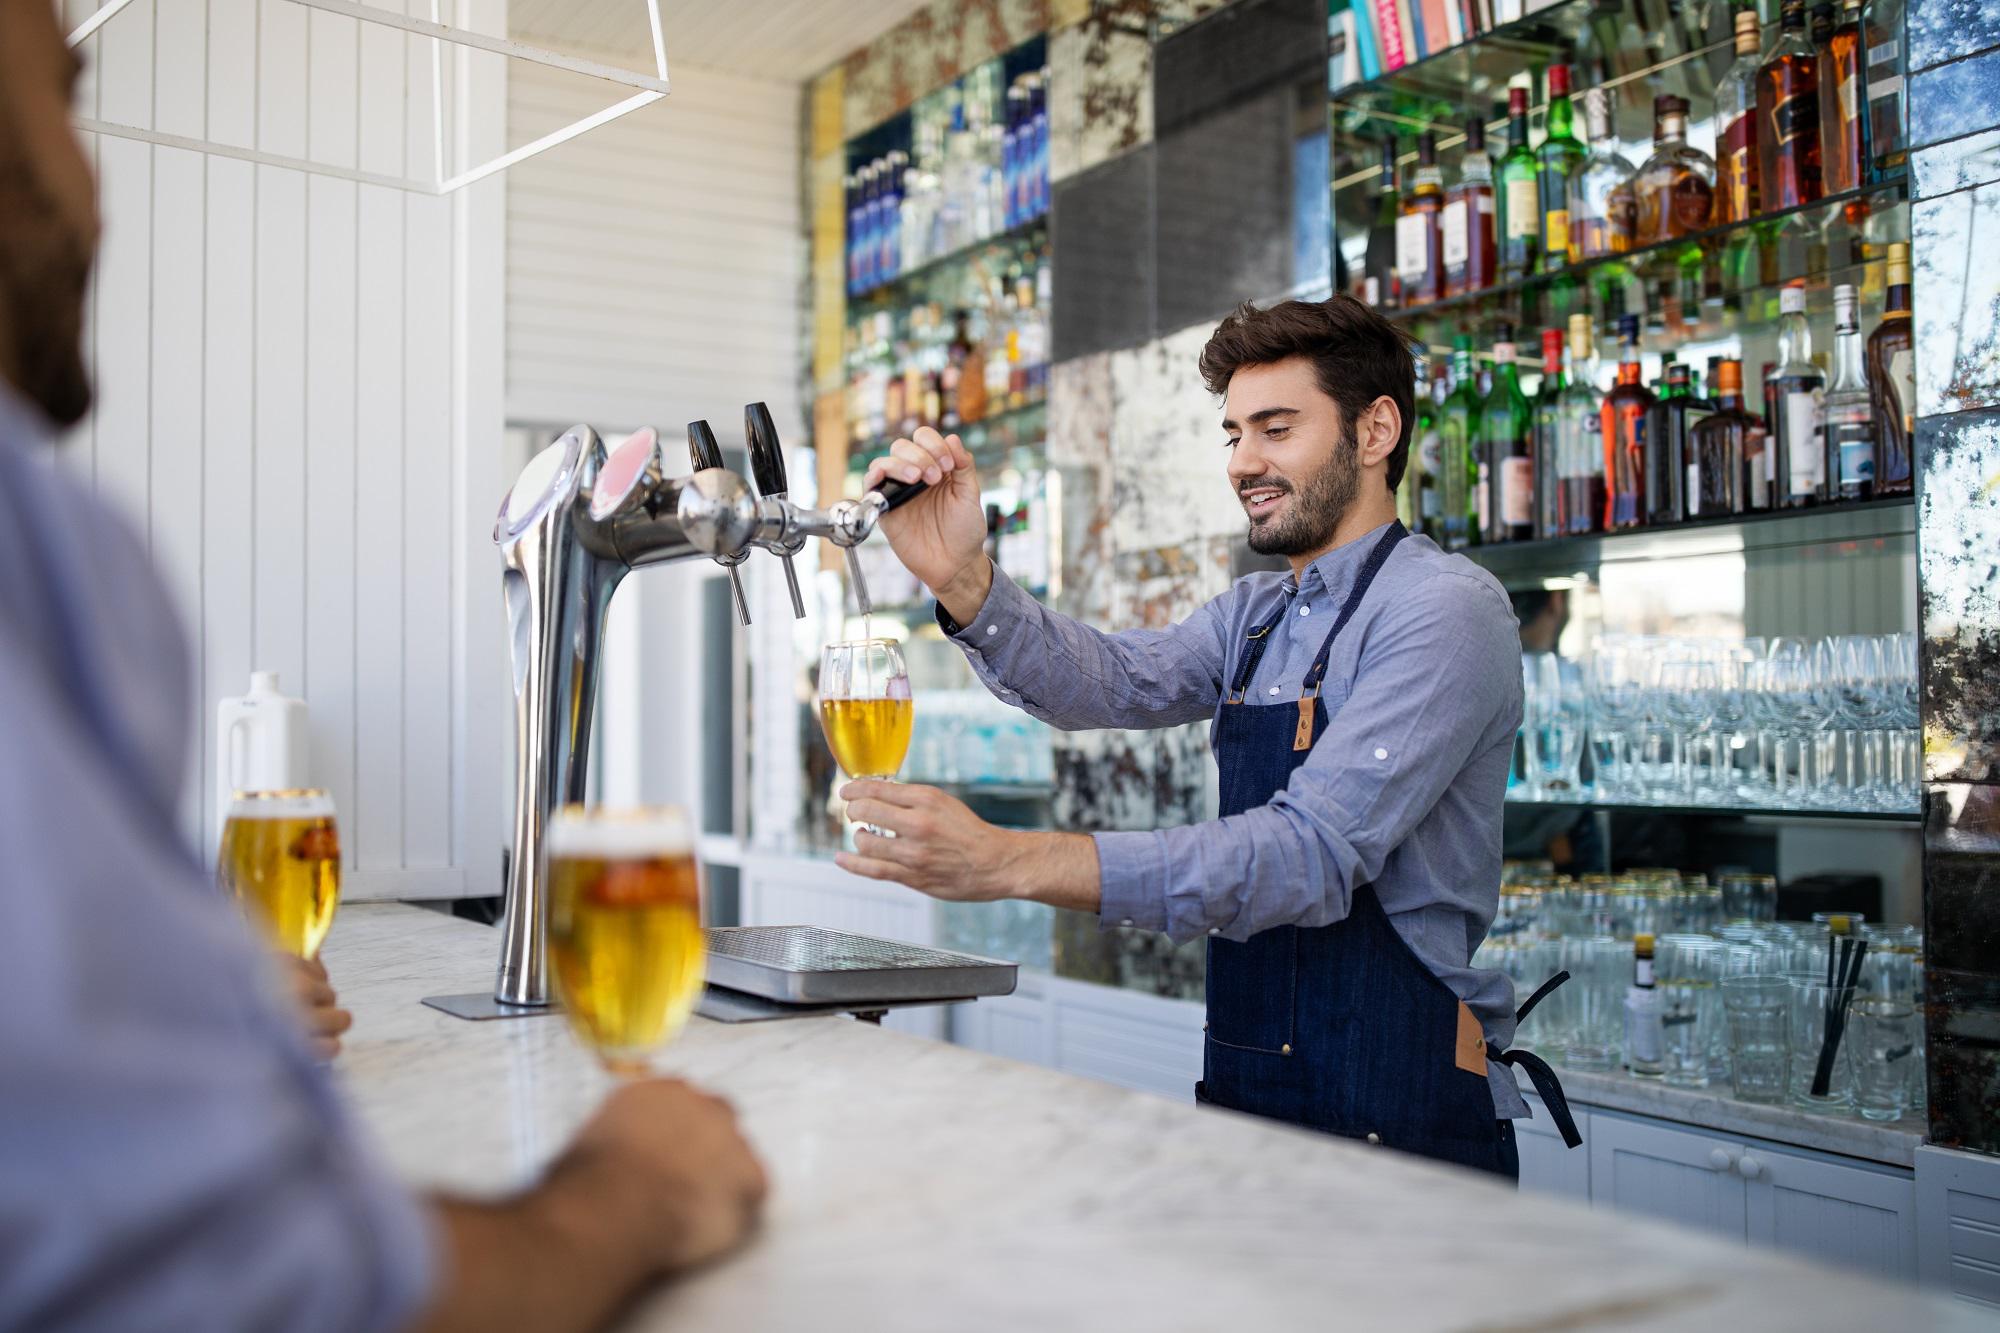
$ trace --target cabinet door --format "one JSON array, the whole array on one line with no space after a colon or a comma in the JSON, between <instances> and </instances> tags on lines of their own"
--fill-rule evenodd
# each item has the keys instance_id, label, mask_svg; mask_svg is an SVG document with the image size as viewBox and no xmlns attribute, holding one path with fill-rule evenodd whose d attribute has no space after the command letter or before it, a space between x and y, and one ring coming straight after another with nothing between
<instances>
[{"instance_id":1,"label":"cabinet door","mask_svg":"<svg viewBox=\"0 0 2000 1333\"><path fill-rule=\"evenodd\" d=\"M1842 1269L1912 1281L1916 1278L1916 1217L1914 1176L1897 1169L1804 1156L1752 1144L1744 1149L1736 1169L1747 1185L1748 1236L1752 1244L1795 1252Z\"/></svg>"},{"instance_id":2,"label":"cabinet door","mask_svg":"<svg viewBox=\"0 0 2000 1333\"><path fill-rule=\"evenodd\" d=\"M1610 1111L1592 1110L1587 1146L1590 1152L1590 1196L1593 1207L1617 1209L1699 1228L1740 1242L1746 1239L1746 1181L1734 1171L1740 1142L1702 1132L1631 1119Z\"/></svg>"},{"instance_id":3,"label":"cabinet door","mask_svg":"<svg viewBox=\"0 0 2000 1333\"><path fill-rule=\"evenodd\" d=\"M1591 1129L1587 1109L1573 1102L1570 1108L1585 1142L1573 1151L1564 1143L1539 1096L1525 1096L1534 1118L1513 1121L1520 1161L1520 1185L1523 1190L1587 1201L1590 1196L1590 1157Z\"/></svg>"}]
</instances>

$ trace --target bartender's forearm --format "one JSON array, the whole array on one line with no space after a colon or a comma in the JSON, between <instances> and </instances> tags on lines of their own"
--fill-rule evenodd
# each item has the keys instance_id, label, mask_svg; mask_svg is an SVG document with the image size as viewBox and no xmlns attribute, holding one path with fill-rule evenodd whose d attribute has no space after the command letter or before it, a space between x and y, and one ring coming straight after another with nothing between
<instances>
[{"instance_id":1,"label":"bartender's forearm","mask_svg":"<svg viewBox=\"0 0 2000 1333\"><path fill-rule=\"evenodd\" d=\"M1015 863L1019 872L1008 876L1016 884L1011 896L1056 907L1096 914L1100 905L1100 871L1096 843L1089 835L1058 832L1022 832L1021 855Z\"/></svg>"}]
</instances>

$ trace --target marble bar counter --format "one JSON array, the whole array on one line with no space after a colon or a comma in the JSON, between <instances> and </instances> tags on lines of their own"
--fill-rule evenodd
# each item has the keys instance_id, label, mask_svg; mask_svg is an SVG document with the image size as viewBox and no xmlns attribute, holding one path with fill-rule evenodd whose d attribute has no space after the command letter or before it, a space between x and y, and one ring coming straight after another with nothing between
<instances>
[{"instance_id":1,"label":"marble bar counter","mask_svg":"<svg viewBox=\"0 0 2000 1333\"><path fill-rule=\"evenodd\" d=\"M774 1182L765 1223L744 1252L638 1302L626 1327L642 1330L1189 1330L1346 1327L1408 1330L1566 1328L1667 1330L1975 1327L1972 1314L1900 1289L1657 1224L1597 1212L1380 1149L1116 1088L837 1017L733 1025L697 1019L657 1061L661 1072L687 1077L732 1099ZM420 1006L421 996L489 985L497 946L495 931L414 907L363 904L342 910L324 957L356 1021L336 1074L393 1165L413 1186L486 1196L530 1182L609 1086L558 1016L469 1024Z\"/></svg>"}]
</instances>

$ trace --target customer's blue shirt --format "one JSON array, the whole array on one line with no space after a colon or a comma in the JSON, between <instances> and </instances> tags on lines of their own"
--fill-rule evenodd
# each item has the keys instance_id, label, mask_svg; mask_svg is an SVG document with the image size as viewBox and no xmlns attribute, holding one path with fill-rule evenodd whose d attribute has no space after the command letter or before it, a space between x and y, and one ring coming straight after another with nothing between
<instances>
[{"instance_id":1,"label":"customer's blue shirt","mask_svg":"<svg viewBox=\"0 0 2000 1333\"><path fill-rule=\"evenodd\" d=\"M1237 940L1278 925L1320 926L1345 919L1355 888L1371 884L1397 933L1479 1018L1488 1038L1505 1049L1514 1031L1512 986L1503 973L1468 966L1498 907L1504 793L1522 708L1518 628L1507 594L1489 574L1420 535L1399 543L1333 648L1317 705L1329 714L1325 733L1270 804L1227 818L1156 831L1097 833L1104 924L1165 931L1179 941L1210 934ZM953 635L993 694L1062 729L1165 727L1209 717L1228 706L1297 705L1309 670L1382 527L1313 561L1300 581L1275 573L1250 574L1177 626L1106 634L1044 608L999 571L978 617ZM1284 609L1241 705L1222 702L1250 632ZM1528 1113L1509 1068L1488 1062L1496 1106L1503 1119Z\"/></svg>"},{"instance_id":2,"label":"customer's blue shirt","mask_svg":"<svg viewBox=\"0 0 2000 1333\"><path fill-rule=\"evenodd\" d=\"M196 708L187 653L163 588L133 531L57 466L45 422L0 384L0 1329L364 1330L400 1327L415 1313L429 1286L435 1243L420 1205L384 1174L306 1046L272 963L178 833L174 813Z\"/></svg>"}]
</instances>

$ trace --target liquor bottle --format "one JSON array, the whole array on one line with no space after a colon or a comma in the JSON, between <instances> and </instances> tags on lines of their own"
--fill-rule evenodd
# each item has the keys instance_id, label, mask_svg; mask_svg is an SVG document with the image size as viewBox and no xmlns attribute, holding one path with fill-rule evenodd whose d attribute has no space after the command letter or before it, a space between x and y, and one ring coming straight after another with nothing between
<instances>
[{"instance_id":1,"label":"liquor bottle","mask_svg":"<svg viewBox=\"0 0 2000 1333\"><path fill-rule=\"evenodd\" d=\"M1559 452L1561 408L1567 387L1564 369L1563 332L1557 329L1545 329L1542 334L1542 379L1533 405L1534 423L1533 473L1535 496L1534 535L1538 538L1561 536Z\"/></svg>"},{"instance_id":2,"label":"liquor bottle","mask_svg":"<svg viewBox=\"0 0 2000 1333\"><path fill-rule=\"evenodd\" d=\"M1599 86L1584 92L1586 130L1590 140L1590 155L1569 180L1567 234L1570 263L1631 250L1636 223L1636 203L1633 193L1634 167L1619 153L1613 126L1609 93Z\"/></svg>"},{"instance_id":3,"label":"liquor bottle","mask_svg":"<svg viewBox=\"0 0 2000 1333\"><path fill-rule=\"evenodd\" d=\"M1560 270L1567 263L1570 241L1569 183L1579 174L1589 154L1574 132L1569 65L1559 63L1548 66L1545 138L1536 150L1538 203L1541 220L1540 267L1545 273Z\"/></svg>"},{"instance_id":4,"label":"liquor bottle","mask_svg":"<svg viewBox=\"0 0 2000 1333\"><path fill-rule=\"evenodd\" d=\"M1762 489L1763 425L1760 418L1744 410L1742 391L1742 362L1726 358L1719 363L1714 377L1715 411L1692 427L1689 437L1688 479L1686 490L1689 518L1712 518L1743 512L1747 507L1743 498L1749 492L1746 471L1753 458L1759 470L1758 484Z\"/></svg>"},{"instance_id":5,"label":"liquor bottle","mask_svg":"<svg viewBox=\"0 0 2000 1333\"><path fill-rule=\"evenodd\" d=\"M1655 98L1654 151L1638 171L1634 186L1637 204L1636 245L1647 245L1689 235L1711 225L1715 167L1707 155L1685 143L1689 102L1681 97L1664 94Z\"/></svg>"},{"instance_id":6,"label":"liquor bottle","mask_svg":"<svg viewBox=\"0 0 2000 1333\"><path fill-rule=\"evenodd\" d=\"M1469 335L1457 335L1451 361L1453 389L1442 405L1440 424L1441 462L1439 472L1439 496L1442 536L1438 543L1451 550L1479 544L1482 537L1479 521L1479 429L1482 403L1473 370Z\"/></svg>"},{"instance_id":7,"label":"liquor bottle","mask_svg":"<svg viewBox=\"0 0 2000 1333\"><path fill-rule=\"evenodd\" d=\"M1863 344L1859 329L1857 291L1851 284L1838 284L1834 290L1835 328L1832 377L1824 397L1825 465L1829 499L1866 500L1874 494L1877 469L1877 447L1870 392L1863 373Z\"/></svg>"},{"instance_id":8,"label":"liquor bottle","mask_svg":"<svg viewBox=\"0 0 2000 1333\"><path fill-rule=\"evenodd\" d=\"M1049 69L1045 66L1028 77L1030 147L1028 157L1030 217L1040 217L1048 212L1051 198L1049 136L1049 118L1047 104Z\"/></svg>"},{"instance_id":9,"label":"liquor bottle","mask_svg":"<svg viewBox=\"0 0 2000 1333\"><path fill-rule=\"evenodd\" d=\"M1768 212L1806 205L1821 197L1821 127L1819 121L1818 56L1806 36L1803 0L1784 0L1780 35L1758 74L1759 192L1761 207Z\"/></svg>"},{"instance_id":10,"label":"liquor bottle","mask_svg":"<svg viewBox=\"0 0 2000 1333\"><path fill-rule=\"evenodd\" d=\"M1590 317L1582 312L1570 316L1568 331L1570 366L1560 408L1557 449L1559 530L1567 536L1602 531L1606 512L1605 455L1601 397L1596 389L1597 369Z\"/></svg>"},{"instance_id":11,"label":"liquor bottle","mask_svg":"<svg viewBox=\"0 0 2000 1333\"><path fill-rule=\"evenodd\" d=\"M1005 115L1002 145L1006 227L1011 229L1027 220L1026 172L1022 166L1030 140L1027 133L1028 117L1028 94L1024 78L1016 78L1007 91L1004 105Z\"/></svg>"},{"instance_id":12,"label":"liquor bottle","mask_svg":"<svg viewBox=\"0 0 2000 1333\"><path fill-rule=\"evenodd\" d=\"M1864 91L1866 54L1863 44L1863 17L1861 0L1843 0L1841 18L1820 50L1819 109L1822 181L1825 194L1840 194L1860 188L1867 178L1865 143L1867 120Z\"/></svg>"},{"instance_id":13,"label":"liquor bottle","mask_svg":"<svg viewBox=\"0 0 2000 1333\"><path fill-rule=\"evenodd\" d=\"M861 226L861 172L848 172L844 182L846 213L845 251L847 272L846 291L850 297L860 294Z\"/></svg>"},{"instance_id":14,"label":"liquor bottle","mask_svg":"<svg viewBox=\"0 0 2000 1333\"><path fill-rule=\"evenodd\" d=\"M1396 180L1397 145L1392 137L1382 143L1375 212L1367 238L1361 299L1370 306L1393 307L1400 304L1396 273L1396 251L1398 212Z\"/></svg>"},{"instance_id":15,"label":"liquor bottle","mask_svg":"<svg viewBox=\"0 0 2000 1333\"><path fill-rule=\"evenodd\" d=\"M1627 1068L1637 1077L1658 1077L1664 1072L1664 1038L1663 1005L1655 984L1655 937L1647 932L1634 935L1634 981L1627 993L1624 1006L1624 1051Z\"/></svg>"},{"instance_id":16,"label":"liquor bottle","mask_svg":"<svg viewBox=\"0 0 2000 1333\"><path fill-rule=\"evenodd\" d=\"M1902 0L1873 0L1867 5L1864 34L1866 45L1865 67L1868 127L1867 138L1871 183L1899 174L1906 163L1907 142L1901 42L1904 28Z\"/></svg>"},{"instance_id":17,"label":"liquor bottle","mask_svg":"<svg viewBox=\"0 0 2000 1333\"><path fill-rule=\"evenodd\" d=\"M1835 7L1830 0L1817 0L1810 10L1809 39L1816 51L1824 52L1832 38L1836 25Z\"/></svg>"},{"instance_id":18,"label":"liquor bottle","mask_svg":"<svg viewBox=\"0 0 2000 1333\"><path fill-rule=\"evenodd\" d=\"M1886 279L1888 286L1883 319L1866 341L1866 375L1875 423L1877 450L1876 491L1881 494L1909 494L1913 487L1912 449L1915 400L1913 343L1911 316L1911 273L1909 245L1904 242L1892 242L1887 246Z\"/></svg>"},{"instance_id":19,"label":"liquor bottle","mask_svg":"<svg viewBox=\"0 0 2000 1333\"><path fill-rule=\"evenodd\" d=\"M1691 367L1675 361L1666 367L1665 385L1654 403L1647 426L1646 522L1650 525L1679 523L1687 517L1691 458L1689 435L1699 415L1706 415L1704 406L1693 392Z\"/></svg>"},{"instance_id":20,"label":"liquor bottle","mask_svg":"<svg viewBox=\"0 0 2000 1333\"><path fill-rule=\"evenodd\" d=\"M1654 395L1641 383L1640 324L1638 315L1621 315L1618 322L1620 353L1616 384L1601 402L1601 421L1607 495L1605 529L1616 531L1644 525L1644 494L1647 471L1647 419Z\"/></svg>"},{"instance_id":21,"label":"liquor bottle","mask_svg":"<svg viewBox=\"0 0 2000 1333\"><path fill-rule=\"evenodd\" d=\"M1456 297L1491 286L1496 277L1495 216L1493 165L1485 146L1485 125L1476 115L1465 125L1466 143L1460 164L1458 180L1447 190L1440 225L1445 297Z\"/></svg>"},{"instance_id":22,"label":"liquor bottle","mask_svg":"<svg viewBox=\"0 0 2000 1333\"><path fill-rule=\"evenodd\" d=\"M1437 163L1435 134L1426 132L1419 136L1418 163L1399 196L1399 214L1396 225L1396 267L1402 305L1419 305L1440 299L1443 294L1443 268L1439 214L1443 205L1442 173Z\"/></svg>"},{"instance_id":23,"label":"liquor bottle","mask_svg":"<svg viewBox=\"0 0 2000 1333\"><path fill-rule=\"evenodd\" d=\"M1480 503L1482 526L1488 542L1527 540L1534 536L1535 501L1533 468L1534 412L1520 385L1512 325L1502 323L1493 354L1493 388L1483 404L1480 423L1482 499Z\"/></svg>"},{"instance_id":24,"label":"liquor bottle","mask_svg":"<svg viewBox=\"0 0 2000 1333\"><path fill-rule=\"evenodd\" d=\"M1775 417L1771 434L1775 450L1773 462L1775 508L1790 508L1811 505L1824 498L1827 480L1822 435L1824 375L1812 359L1811 335L1806 313L1806 293L1801 286L1788 286L1780 291L1779 362L1771 377Z\"/></svg>"},{"instance_id":25,"label":"liquor bottle","mask_svg":"<svg viewBox=\"0 0 2000 1333\"><path fill-rule=\"evenodd\" d=\"M1776 362L1764 362L1758 382L1761 389L1761 419L1763 427L1763 444L1759 456L1753 461L1746 451L1745 460L1743 506L1746 512L1759 512L1773 508L1777 494L1775 464L1777 451L1774 434L1777 418L1777 395L1774 375Z\"/></svg>"},{"instance_id":26,"label":"liquor bottle","mask_svg":"<svg viewBox=\"0 0 2000 1333\"><path fill-rule=\"evenodd\" d=\"M1398 516L1411 532L1436 534L1438 530L1442 406L1447 385L1445 371L1442 365L1433 365L1421 359L1415 403L1415 417L1405 471L1397 493Z\"/></svg>"},{"instance_id":27,"label":"liquor bottle","mask_svg":"<svg viewBox=\"0 0 2000 1333\"><path fill-rule=\"evenodd\" d=\"M1716 88L1717 176L1713 218L1717 225L1745 222L1756 216L1759 210L1758 110L1757 105L1758 76L1761 69L1759 19L1754 9L1739 11L1734 18L1734 59Z\"/></svg>"},{"instance_id":28,"label":"liquor bottle","mask_svg":"<svg viewBox=\"0 0 2000 1333\"><path fill-rule=\"evenodd\" d=\"M1500 281L1514 281L1536 270L1542 225L1540 217L1537 160L1528 143L1528 89L1517 86L1509 88L1508 149L1498 165L1496 195L1498 207L1496 223Z\"/></svg>"},{"instance_id":29,"label":"liquor bottle","mask_svg":"<svg viewBox=\"0 0 2000 1333\"><path fill-rule=\"evenodd\" d=\"M903 245L901 230L902 212L908 166L908 156L898 149L887 154L885 176L879 207L877 238L879 254L877 269L880 279L886 283L900 276Z\"/></svg>"}]
</instances>

